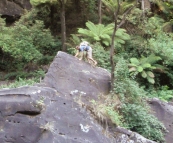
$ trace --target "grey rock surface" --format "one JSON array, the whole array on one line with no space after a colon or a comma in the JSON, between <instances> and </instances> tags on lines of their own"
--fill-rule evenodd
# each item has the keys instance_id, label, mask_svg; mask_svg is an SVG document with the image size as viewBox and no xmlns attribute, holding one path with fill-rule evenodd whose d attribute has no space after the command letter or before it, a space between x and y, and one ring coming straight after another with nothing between
<instances>
[{"instance_id":1,"label":"grey rock surface","mask_svg":"<svg viewBox=\"0 0 173 143\"><path fill-rule=\"evenodd\" d=\"M78 60L78 59L71 55L69 55L63 52L58 52L57 56L54 58L54 62L50 65L49 69L43 81L43 86L47 86L53 88L59 92L60 92L66 96L72 98L69 96L73 96L75 94L86 93L85 95L80 95L86 99L86 101L90 101L92 99L97 99L99 94L103 94L105 95L109 93L110 87L110 73L106 70L102 68L98 67L94 67L87 63L83 61ZM78 93L75 93L75 91L78 91Z\"/></svg>"},{"instance_id":2,"label":"grey rock surface","mask_svg":"<svg viewBox=\"0 0 173 143\"><path fill-rule=\"evenodd\" d=\"M9 90L7 89L0 91L0 112L1 110L0 125L1 128L0 133L0 142L3 143L9 142L18 143L65 143L91 143L112 143L111 138L106 137L102 133L103 128L94 121L86 111L85 109L79 108L79 105L71 100L64 99L62 95L52 88L45 87L29 86L23 87Z\"/></svg>"},{"instance_id":3,"label":"grey rock surface","mask_svg":"<svg viewBox=\"0 0 173 143\"><path fill-rule=\"evenodd\" d=\"M89 106L90 100L93 99L97 99L99 94L107 94L110 88L109 84L110 78L110 73L100 67L93 67L84 61L80 61L76 58L63 52L58 52L58 53L51 65L42 83L37 84L33 86L27 86L11 89L4 89L0 90L0 143L155 143L147 139L138 134L122 128L118 127L112 132L107 131L96 121L94 119L85 107L78 101L80 101Z\"/></svg>"},{"instance_id":4,"label":"grey rock surface","mask_svg":"<svg viewBox=\"0 0 173 143\"><path fill-rule=\"evenodd\" d=\"M24 13L25 8L26 10L30 10L31 8L30 0L1 0L0 3L0 13L1 15L7 17L5 18L9 18L9 16L12 20L12 18L16 19L14 18L19 17Z\"/></svg>"},{"instance_id":5,"label":"grey rock surface","mask_svg":"<svg viewBox=\"0 0 173 143\"><path fill-rule=\"evenodd\" d=\"M153 99L152 99L149 101L148 101L151 108L153 112L152 112L165 126L168 132L165 135L165 137L166 143L172 143L173 141L173 105L166 102L160 101L159 99L155 98Z\"/></svg>"}]
</instances>

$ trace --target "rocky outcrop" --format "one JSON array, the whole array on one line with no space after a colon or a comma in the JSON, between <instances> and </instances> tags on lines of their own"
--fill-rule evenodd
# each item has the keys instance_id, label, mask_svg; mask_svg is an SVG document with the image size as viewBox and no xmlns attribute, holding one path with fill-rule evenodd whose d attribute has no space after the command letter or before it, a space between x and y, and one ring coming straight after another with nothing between
<instances>
[{"instance_id":1,"label":"rocky outcrop","mask_svg":"<svg viewBox=\"0 0 173 143\"><path fill-rule=\"evenodd\" d=\"M45 77L42 84L45 86L53 88L66 96L71 98L73 92L78 91L77 95L78 94L85 93L87 94L81 96L81 98L85 99L85 101L89 101L92 99L97 99L99 94L108 94L110 89L110 74L107 70L97 67L93 67L89 64L83 61L78 60L78 58L74 58L74 56L66 54L62 52L59 52L57 56L55 57L54 61L50 66L48 72Z\"/></svg>"},{"instance_id":2,"label":"rocky outcrop","mask_svg":"<svg viewBox=\"0 0 173 143\"><path fill-rule=\"evenodd\" d=\"M37 84L33 86L26 86L13 89L6 89L0 90L0 143L5 143L9 142L18 143L155 143L147 139L138 134L122 128L118 127L115 128L114 132L110 132L106 130L97 122L94 119L82 103L89 105L91 99L97 99L99 94L105 94L109 92L110 86L109 87L110 75L108 71L98 67L93 67L83 61L79 61L77 58L62 52L58 52L58 53L50 67L42 83Z\"/></svg>"},{"instance_id":3,"label":"rocky outcrop","mask_svg":"<svg viewBox=\"0 0 173 143\"><path fill-rule=\"evenodd\" d=\"M1 0L0 3L0 15L3 15L1 16L7 18L8 21L12 21L19 17L23 14L25 9L28 10L32 9L31 8L30 0Z\"/></svg>"},{"instance_id":4,"label":"rocky outcrop","mask_svg":"<svg viewBox=\"0 0 173 143\"><path fill-rule=\"evenodd\" d=\"M173 108L172 104L170 104L166 102L160 101L159 99L155 98L153 99L152 99L148 101L151 108L153 112L152 112L165 126L168 132L165 135L165 137L166 143L172 143L173 141L173 134L172 136L173 132Z\"/></svg>"}]
</instances>

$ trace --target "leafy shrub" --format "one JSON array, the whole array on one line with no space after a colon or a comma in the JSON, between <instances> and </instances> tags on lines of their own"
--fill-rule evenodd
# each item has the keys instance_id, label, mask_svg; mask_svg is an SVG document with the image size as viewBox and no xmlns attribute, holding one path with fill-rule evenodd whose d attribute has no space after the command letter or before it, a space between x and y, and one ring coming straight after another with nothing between
<instances>
[{"instance_id":1,"label":"leafy shrub","mask_svg":"<svg viewBox=\"0 0 173 143\"><path fill-rule=\"evenodd\" d=\"M53 61L53 60L55 56L54 54L57 52L55 52L53 55L53 56L46 55L44 56L39 60L38 60L37 64L38 62L38 65L46 65Z\"/></svg>"},{"instance_id":2,"label":"leafy shrub","mask_svg":"<svg viewBox=\"0 0 173 143\"><path fill-rule=\"evenodd\" d=\"M173 90L170 90L168 86L162 86L160 89L148 91L148 94L146 94L150 97L156 97L163 101L169 101L173 99Z\"/></svg>"},{"instance_id":3,"label":"leafy shrub","mask_svg":"<svg viewBox=\"0 0 173 143\"><path fill-rule=\"evenodd\" d=\"M30 3L34 6L36 6L47 3L53 4L57 3L57 0L50 0L52 1L48 0L30 0Z\"/></svg>"},{"instance_id":4,"label":"leafy shrub","mask_svg":"<svg viewBox=\"0 0 173 143\"><path fill-rule=\"evenodd\" d=\"M144 78L146 78L148 81L149 82L153 84L155 83L154 76L155 78L153 71L152 73L153 69L156 69L156 66L154 65L157 61L161 60L161 58L152 54L147 57L144 57L143 55L143 57L139 59L135 58L131 58L130 61L129 67L130 67L129 71L134 77L139 74Z\"/></svg>"},{"instance_id":5,"label":"leafy shrub","mask_svg":"<svg viewBox=\"0 0 173 143\"><path fill-rule=\"evenodd\" d=\"M23 15L19 21L15 23L16 24L12 27L5 27L4 22L1 18L0 22L0 26L1 24L2 26L0 29L0 47L2 52L3 58L7 58L3 61L2 65L5 64L7 68L5 69L6 71L10 70L11 71L22 70L25 64L29 63L27 62L35 63L42 59L44 54L45 55L49 56L47 55L53 56L51 55L56 55L57 51L60 50L61 43L59 42L55 42L55 38L51 35L50 30L46 29L42 21L36 20L31 19L33 18L28 18L31 16L30 13L25 13L27 14ZM11 61L10 63L6 63L5 61Z\"/></svg>"},{"instance_id":6,"label":"leafy shrub","mask_svg":"<svg viewBox=\"0 0 173 143\"><path fill-rule=\"evenodd\" d=\"M106 69L110 71L110 65L109 54L110 52L106 50L98 43L97 43L93 45L93 56L96 60L98 62L98 66L99 66Z\"/></svg>"},{"instance_id":7,"label":"leafy shrub","mask_svg":"<svg viewBox=\"0 0 173 143\"><path fill-rule=\"evenodd\" d=\"M34 85L36 82L34 78L32 79L24 79L20 78L17 80L14 81L16 82L12 82L12 83L8 85L4 85L0 86L0 89L5 88L16 88L22 86L30 85Z\"/></svg>"},{"instance_id":8,"label":"leafy shrub","mask_svg":"<svg viewBox=\"0 0 173 143\"><path fill-rule=\"evenodd\" d=\"M145 96L145 93L143 89L139 87L138 83L135 81L131 79L130 80L129 74L127 61L126 59L125 61L123 57L120 57L117 63L116 62L115 73L114 71L115 77L114 90L115 93L120 95L121 96L121 100L123 103L130 102L130 103L133 102L141 103L141 97Z\"/></svg>"},{"instance_id":9,"label":"leafy shrub","mask_svg":"<svg viewBox=\"0 0 173 143\"><path fill-rule=\"evenodd\" d=\"M110 118L112 122L113 123L117 125L118 126L123 126L123 123L122 119L123 121L123 116L122 116L115 110L113 106L105 106L106 113L107 113Z\"/></svg>"},{"instance_id":10,"label":"leafy shrub","mask_svg":"<svg viewBox=\"0 0 173 143\"><path fill-rule=\"evenodd\" d=\"M127 61L122 58L124 57L120 57L116 65L115 76L115 88L113 92L114 93L119 95L121 103L121 111L126 127L141 134L147 138L153 140L161 142L163 142L163 136L162 129L164 129L164 127L153 115L149 114L149 111L146 105L148 104L142 99L147 95L143 88L139 87L138 83L130 78L128 68Z\"/></svg>"},{"instance_id":11,"label":"leafy shrub","mask_svg":"<svg viewBox=\"0 0 173 143\"><path fill-rule=\"evenodd\" d=\"M161 32L158 33L160 34L158 34L154 37L149 40L149 46L148 48L155 54L162 58L164 66L165 65L172 65L173 57L173 46L172 48L173 43L172 39L171 34L169 35L165 33Z\"/></svg>"},{"instance_id":12,"label":"leafy shrub","mask_svg":"<svg viewBox=\"0 0 173 143\"><path fill-rule=\"evenodd\" d=\"M117 126L123 126L123 118L115 108L119 103L119 100L115 100L115 98L118 99L114 96L115 97L111 97L109 94L107 97L101 95L99 96L100 100L98 101L93 100L89 101L92 103L92 111L96 117L97 120L102 122L104 123L105 121L107 126L107 124L111 124L112 126L112 123ZM106 102L101 102L104 100Z\"/></svg>"},{"instance_id":13,"label":"leafy shrub","mask_svg":"<svg viewBox=\"0 0 173 143\"><path fill-rule=\"evenodd\" d=\"M162 143L164 142L164 139L162 131L165 131L165 128L163 124L157 120L157 118L152 115L149 113L148 113L147 109L140 105L132 104L124 104L122 107L122 111L123 117L125 121L128 126L128 128L132 130L133 131L137 132L145 137L154 141L156 141Z\"/></svg>"},{"instance_id":14,"label":"leafy shrub","mask_svg":"<svg viewBox=\"0 0 173 143\"><path fill-rule=\"evenodd\" d=\"M41 70L35 70L37 71L30 72L20 71L14 72L10 72L3 77L3 80L12 80L21 78L22 79L26 79L33 78L33 77L39 81L41 77L42 78L43 78L45 74L45 71Z\"/></svg>"}]
</instances>

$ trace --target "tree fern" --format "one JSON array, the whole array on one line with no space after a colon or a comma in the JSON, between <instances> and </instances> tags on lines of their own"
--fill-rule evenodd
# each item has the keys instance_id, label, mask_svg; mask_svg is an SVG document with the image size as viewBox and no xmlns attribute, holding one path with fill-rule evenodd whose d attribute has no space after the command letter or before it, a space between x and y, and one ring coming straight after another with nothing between
<instances>
[{"instance_id":1,"label":"tree fern","mask_svg":"<svg viewBox=\"0 0 173 143\"><path fill-rule=\"evenodd\" d=\"M167 13L167 14L171 12L170 9L172 9L173 0L166 0L168 1L160 0L149 0L152 2L156 4L159 8L159 9L165 13Z\"/></svg>"},{"instance_id":2,"label":"tree fern","mask_svg":"<svg viewBox=\"0 0 173 143\"><path fill-rule=\"evenodd\" d=\"M86 26L88 29L79 28L78 31L78 33L85 37L86 39L90 39L91 41L89 42L99 42L104 45L106 46L110 46L111 38L114 24L113 26L113 24L109 24L106 26L105 26L102 24L98 24L96 25L89 21L86 24ZM123 29L119 28L116 33L115 40L115 44L116 48L117 46L120 47L123 43L124 45L125 41L130 39L130 36L127 34L125 29Z\"/></svg>"},{"instance_id":3,"label":"tree fern","mask_svg":"<svg viewBox=\"0 0 173 143\"><path fill-rule=\"evenodd\" d=\"M74 47L80 43L81 41L79 37L77 36L79 35L73 34L72 33L70 39L69 37L69 42L68 42L65 44L71 47Z\"/></svg>"},{"instance_id":4,"label":"tree fern","mask_svg":"<svg viewBox=\"0 0 173 143\"><path fill-rule=\"evenodd\" d=\"M120 10L121 15L123 13L129 8L133 6L136 2L136 0L120 0L120 6L121 4ZM118 0L102 0L102 1L111 12L115 12L116 11L118 6L117 1Z\"/></svg>"},{"instance_id":5,"label":"tree fern","mask_svg":"<svg viewBox=\"0 0 173 143\"><path fill-rule=\"evenodd\" d=\"M140 75L144 78L146 78L148 81L149 82L153 84L155 83L153 70L156 69L159 64L154 64L156 63L160 60L162 59L158 56L156 56L153 54L149 55L148 57L144 57L144 56L139 59L135 58L131 58L130 61L129 67L129 71L131 74L131 75L135 77L135 76L139 74ZM159 68L163 67L160 64Z\"/></svg>"}]
</instances>

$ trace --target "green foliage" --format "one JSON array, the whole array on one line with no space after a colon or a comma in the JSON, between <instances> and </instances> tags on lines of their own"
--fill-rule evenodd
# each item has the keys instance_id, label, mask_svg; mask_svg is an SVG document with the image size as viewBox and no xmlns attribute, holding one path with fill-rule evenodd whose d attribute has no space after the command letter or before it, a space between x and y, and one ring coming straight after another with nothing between
<instances>
[{"instance_id":1,"label":"green foliage","mask_svg":"<svg viewBox=\"0 0 173 143\"><path fill-rule=\"evenodd\" d=\"M113 106L105 106L106 113L107 113L110 118L112 122L113 123L118 126L123 126L122 119L123 121L123 117L115 110Z\"/></svg>"},{"instance_id":2,"label":"green foliage","mask_svg":"<svg viewBox=\"0 0 173 143\"><path fill-rule=\"evenodd\" d=\"M125 60L120 54L120 57L118 57L118 63L117 61L116 65L115 69L116 67L115 73L116 81L122 81L127 78L129 77L129 73L128 68L127 60Z\"/></svg>"},{"instance_id":3,"label":"green foliage","mask_svg":"<svg viewBox=\"0 0 173 143\"><path fill-rule=\"evenodd\" d=\"M99 24L95 25L95 24L89 21L87 23L86 21L86 26L88 29L79 28L78 31L78 33L85 37L88 41L93 42L100 42L100 44L102 44L106 46L110 46L111 42L111 38L113 31L114 26L113 24L109 24L106 26L102 25L104 24ZM116 33L115 38L115 46L121 47L121 45L125 43L125 41L130 39L130 36L127 34L125 29L123 29L119 28Z\"/></svg>"},{"instance_id":4,"label":"green foliage","mask_svg":"<svg viewBox=\"0 0 173 143\"><path fill-rule=\"evenodd\" d=\"M36 6L47 3L52 4L56 4L57 2L57 0L30 0L30 3L34 6Z\"/></svg>"},{"instance_id":5,"label":"green foliage","mask_svg":"<svg viewBox=\"0 0 173 143\"><path fill-rule=\"evenodd\" d=\"M156 66L153 65L160 60L161 60L161 58L152 54L152 55L147 56L149 57L144 57L144 56L140 59L135 58L131 58L130 61L129 68L130 66L129 71L129 73L130 71L132 76L133 74L133 79L136 75L140 74L142 77L147 79L148 81L149 82L153 84L155 83L154 77L155 77L153 72L151 71L154 69L156 69Z\"/></svg>"},{"instance_id":6,"label":"green foliage","mask_svg":"<svg viewBox=\"0 0 173 143\"><path fill-rule=\"evenodd\" d=\"M46 55L41 58L37 63L39 65L46 65L50 64L53 60L56 54L56 52L55 52L51 55L53 56Z\"/></svg>"},{"instance_id":7,"label":"green foliage","mask_svg":"<svg viewBox=\"0 0 173 143\"><path fill-rule=\"evenodd\" d=\"M98 62L98 66L99 66L106 69L110 71L111 70L110 67L110 63L109 54L110 52L106 50L98 43L97 43L93 45L93 53L94 59Z\"/></svg>"},{"instance_id":8,"label":"green foliage","mask_svg":"<svg viewBox=\"0 0 173 143\"><path fill-rule=\"evenodd\" d=\"M132 81L129 77L128 66L127 61L122 58L124 57L120 57L116 65L115 69L115 88L112 94L118 94L120 98L121 104L122 102L120 112L123 117L123 125L128 128L139 133L149 139L154 140L158 142L162 142L163 143L164 140L162 131L166 131L163 125L152 115L149 112L147 104L143 101L142 97L145 97L147 93L145 92L143 88L139 87L138 83L133 80ZM134 63L138 63L138 61L134 59Z\"/></svg>"},{"instance_id":9,"label":"green foliage","mask_svg":"<svg viewBox=\"0 0 173 143\"><path fill-rule=\"evenodd\" d=\"M43 78L45 74L45 71L41 70L37 70L33 72L18 71L16 72L10 72L4 76L2 80L12 80L22 78L23 79L27 79L33 77L34 77L36 81L36 78L38 82L40 79L41 78Z\"/></svg>"},{"instance_id":10,"label":"green foliage","mask_svg":"<svg viewBox=\"0 0 173 143\"><path fill-rule=\"evenodd\" d=\"M123 126L123 117L114 109L116 101L112 104L112 100L110 100L110 96L109 95L105 98L105 96L100 95L99 98L101 99L100 101L91 100L90 102L92 103L92 108L93 108L92 110L99 121L104 122L105 120L106 124L109 124L111 120L111 124L113 123L114 125L119 126ZM104 100L106 101L104 102L99 102L102 100Z\"/></svg>"},{"instance_id":11,"label":"green foliage","mask_svg":"<svg viewBox=\"0 0 173 143\"><path fill-rule=\"evenodd\" d=\"M36 63L44 58L43 55L52 56L52 55L56 55L56 53L61 44L60 42L55 42L55 38L51 35L50 30L46 29L42 21L30 19L30 13L25 13L19 21L15 23L15 25L11 27L5 27L4 22L1 18L1 25L3 25L0 29L0 47L2 51L3 57L3 58L7 58L5 60L1 60L1 67L2 65L6 66L5 70L12 70L10 71L22 70L25 65L29 62L34 63ZM2 69L4 69L3 66Z\"/></svg>"},{"instance_id":12,"label":"green foliage","mask_svg":"<svg viewBox=\"0 0 173 143\"><path fill-rule=\"evenodd\" d=\"M141 21L141 17L143 12L142 10L138 8L134 8L128 16L127 14L127 21L133 24L134 25L140 24L138 23Z\"/></svg>"},{"instance_id":13,"label":"green foliage","mask_svg":"<svg viewBox=\"0 0 173 143\"><path fill-rule=\"evenodd\" d=\"M16 88L22 86L28 86L26 85L30 86L29 85L31 86L35 84L37 80L33 78L34 79L24 79L20 78L17 80L14 81L16 82L12 82L12 83L8 85L4 85L0 86L0 89L5 88Z\"/></svg>"},{"instance_id":14,"label":"green foliage","mask_svg":"<svg viewBox=\"0 0 173 143\"><path fill-rule=\"evenodd\" d=\"M102 24L95 25L95 24L89 21L87 23L86 21L86 26L88 29L79 28L78 31L78 33L84 35L82 36L88 37L92 40L90 41L96 42L94 41L101 42L107 46L110 45L110 40L111 40L110 36L112 33L113 28L113 24L109 24L106 26L105 26Z\"/></svg>"},{"instance_id":15,"label":"green foliage","mask_svg":"<svg viewBox=\"0 0 173 143\"><path fill-rule=\"evenodd\" d=\"M96 8L97 2L96 0L80 0L81 10L83 18L84 21L91 20L94 22L98 22L98 16L96 12Z\"/></svg>"},{"instance_id":16,"label":"green foliage","mask_svg":"<svg viewBox=\"0 0 173 143\"><path fill-rule=\"evenodd\" d=\"M128 126L128 128L132 130L133 131L137 132L147 138L151 140L156 141L162 143L164 142L164 139L162 131L164 131L166 130L163 124L158 121L156 117L150 114L147 110L147 109L140 105L130 104L124 104L122 107L122 111L123 117Z\"/></svg>"},{"instance_id":17,"label":"green foliage","mask_svg":"<svg viewBox=\"0 0 173 143\"><path fill-rule=\"evenodd\" d=\"M157 90L153 90L149 92L148 91L148 96L151 97L156 97L163 101L171 101L173 98L173 90L170 90L168 86L162 86L161 88Z\"/></svg>"},{"instance_id":18,"label":"green foliage","mask_svg":"<svg viewBox=\"0 0 173 143\"><path fill-rule=\"evenodd\" d=\"M163 60L164 65L172 65L173 57L173 46L172 46L173 44L172 37L169 35L165 33L161 32L158 33L160 34L158 34L154 37L149 40L149 49L154 53L160 56Z\"/></svg>"},{"instance_id":19,"label":"green foliage","mask_svg":"<svg viewBox=\"0 0 173 143\"><path fill-rule=\"evenodd\" d=\"M126 31L127 30L120 28L116 31L114 44L116 48L122 47L122 45L124 45L126 41L130 40L130 35L126 33Z\"/></svg>"},{"instance_id":20,"label":"green foliage","mask_svg":"<svg viewBox=\"0 0 173 143\"><path fill-rule=\"evenodd\" d=\"M12 57L13 57L16 59L26 60L27 62L29 61L38 60L42 55L39 51L39 47L44 45L42 41L42 40L46 39L44 37L43 35L47 36L45 35L47 34L41 31L42 29L43 31L43 23L39 21L38 21L35 26L30 27L30 29L23 25L19 25L16 23L17 24L13 27L7 28L9 27L4 27L4 30L1 31L0 37L1 41L0 42L0 46L4 52L10 53ZM40 45L36 42L40 41ZM35 44L37 43L38 45ZM42 39L43 37L44 39ZM16 34L17 33L19 34Z\"/></svg>"},{"instance_id":21,"label":"green foliage","mask_svg":"<svg viewBox=\"0 0 173 143\"><path fill-rule=\"evenodd\" d=\"M125 61L123 57L120 57L118 61L118 63L116 63L116 65L115 70L116 68L114 75L115 73L115 79L116 79L114 84L115 86L114 91L115 93L120 95L121 98L120 98L123 103L130 102L137 103L141 103L141 97L145 96L146 93L145 93L143 89L139 87L138 83L135 81L130 79L129 76L128 65L126 59Z\"/></svg>"},{"instance_id":22,"label":"green foliage","mask_svg":"<svg viewBox=\"0 0 173 143\"><path fill-rule=\"evenodd\" d=\"M173 49L172 44L173 46L173 40L172 42L173 35L171 33L169 34L162 32L160 32L148 40L148 47L147 47L150 52L153 53L158 56L161 57L162 61L161 59L162 67L160 69L161 72L164 72L165 75L169 77L169 82L166 84L168 85L172 84L171 78L172 80L173 76L172 69L173 63L172 65L173 61Z\"/></svg>"},{"instance_id":23,"label":"green foliage","mask_svg":"<svg viewBox=\"0 0 173 143\"><path fill-rule=\"evenodd\" d=\"M73 47L77 45L79 45L79 44L81 41L77 34L71 34L71 37L69 39L70 42L65 44L70 45L68 46Z\"/></svg>"},{"instance_id":24,"label":"green foliage","mask_svg":"<svg viewBox=\"0 0 173 143\"><path fill-rule=\"evenodd\" d=\"M145 20L145 24L144 27L141 28L145 31L145 33L152 35L153 34L157 34L157 33L162 31L162 27L164 23L164 20L161 18L157 16L152 16L154 17L148 18L149 19Z\"/></svg>"},{"instance_id":25,"label":"green foliage","mask_svg":"<svg viewBox=\"0 0 173 143\"><path fill-rule=\"evenodd\" d=\"M4 19L0 18L0 30L3 30L6 24ZM1 15L0 14L0 16L1 16Z\"/></svg>"},{"instance_id":26,"label":"green foliage","mask_svg":"<svg viewBox=\"0 0 173 143\"><path fill-rule=\"evenodd\" d=\"M26 62L33 60L37 60L42 56L40 52L34 47L33 40L31 36L32 36L32 30L28 29L26 26L20 25L20 28L19 26L15 26L10 28L5 28L7 29L5 31L1 31L0 37L1 41L0 42L0 46L4 52L10 53L12 57L14 57L16 59L26 60ZM6 31L6 34L5 32ZM16 34L17 33L19 34Z\"/></svg>"},{"instance_id":27,"label":"green foliage","mask_svg":"<svg viewBox=\"0 0 173 143\"><path fill-rule=\"evenodd\" d=\"M171 0L166 1L160 0L161 1L155 0L150 0L151 2L157 5L158 9L158 11L159 11L165 14L166 15L162 15L164 16L171 17L173 12L173 10L172 12L173 8L172 4L173 6L173 1Z\"/></svg>"},{"instance_id":28,"label":"green foliage","mask_svg":"<svg viewBox=\"0 0 173 143\"><path fill-rule=\"evenodd\" d=\"M136 2L135 0L122 0L124 1L120 0L120 12L121 14L129 8L133 6ZM117 0L102 0L102 1L111 12L115 12L117 10L118 6Z\"/></svg>"},{"instance_id":29,"label":"green foliage","mask_svg":"<svg viewBox=\"0 0 173 143\"><path fill-rule=\"evenodd\" d=\"M80 44L81 40L77 34L71 34L70 39L69 37L69 42L66 43L66 45L70 48L67 48L68 53L73 54L74 55L76 51L75 47Z\"/></svg>"}]
</instances>

